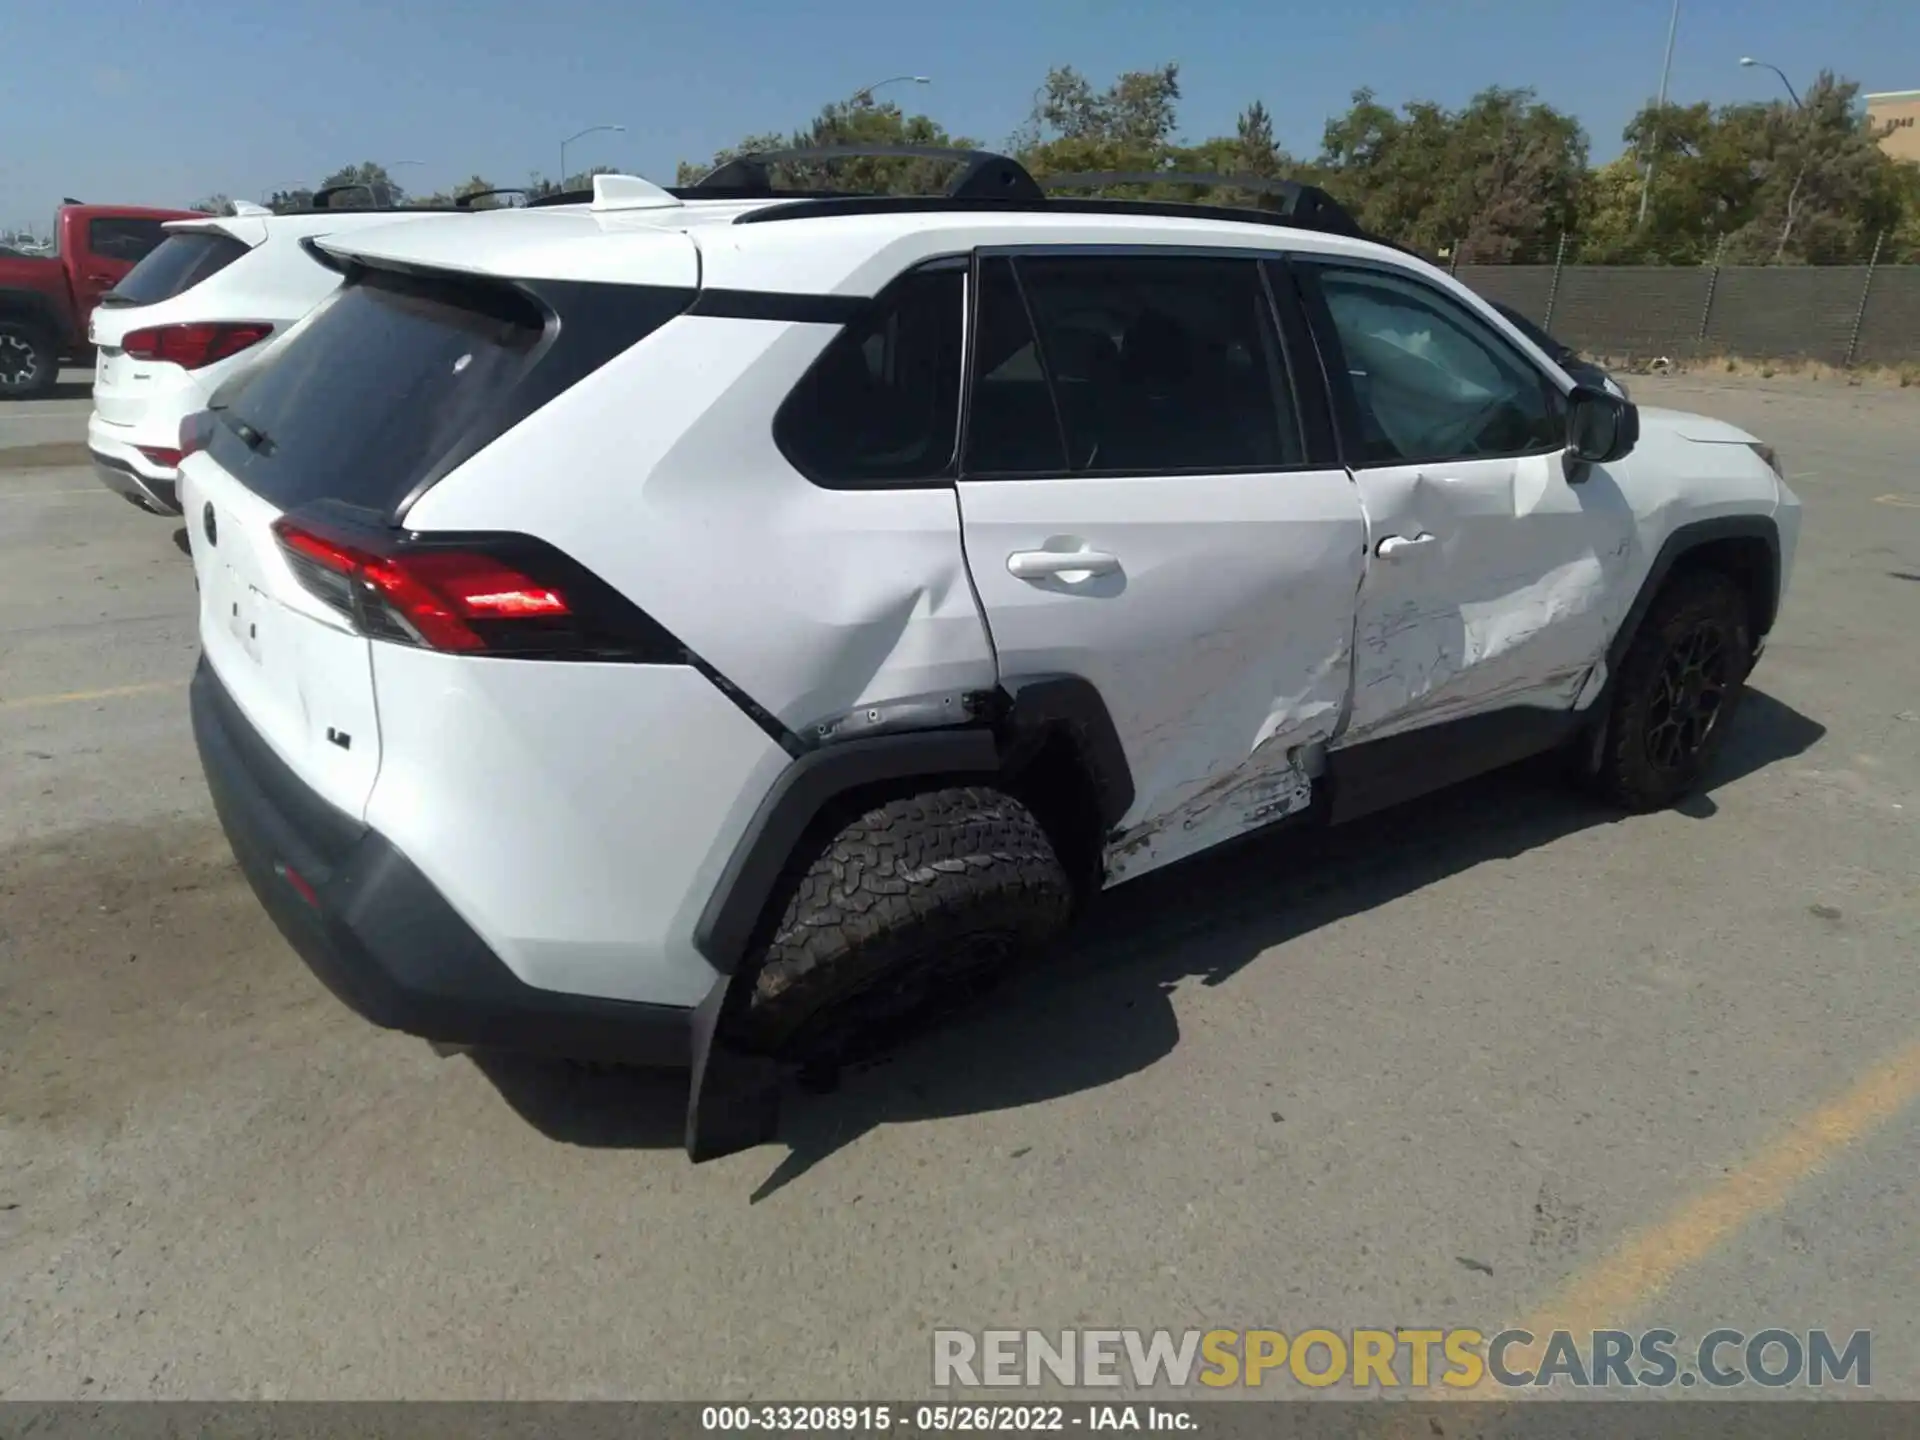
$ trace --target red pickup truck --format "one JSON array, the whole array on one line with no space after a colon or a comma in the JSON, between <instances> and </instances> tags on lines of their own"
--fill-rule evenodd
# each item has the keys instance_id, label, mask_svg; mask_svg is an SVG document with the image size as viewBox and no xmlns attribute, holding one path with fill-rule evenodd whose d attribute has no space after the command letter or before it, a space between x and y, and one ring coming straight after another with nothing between
<instances>
[{"instance_id":1,"label":"red pickup truck","mask_svg":"<svg viewBox=\"0 0 1920 1440\"><path fill-rule=\"evenodd\" d=\"M88 322L101 296L163 240L165 221L197 218L195 211L67 203L55 215L53 252L43 257L0 252L0 399L35 396L54 387L62 359L83 357L88 348Z\"/></svg>"}]
</instances>

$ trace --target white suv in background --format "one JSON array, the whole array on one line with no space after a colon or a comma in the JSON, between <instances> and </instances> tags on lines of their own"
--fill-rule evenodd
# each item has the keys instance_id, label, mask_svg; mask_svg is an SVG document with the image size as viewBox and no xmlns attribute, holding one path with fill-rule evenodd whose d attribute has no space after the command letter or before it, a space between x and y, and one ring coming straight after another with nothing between
<instances>
[{"instance_id":1,"label":"white suv in background","mask_svg":"<svg viewBox=\"0 0 1920 1440\"><path fill-rule=\"evenodd\" d=\"M215 388L237 369L256 360L269 344L334 289L340 276L314 260L303 244L313 237L371 224L392 225L405 211L341 209L279 215L255 205L239 205L232 216L168 222L165 239L104 297L90 320L89 339L98 352L87 441L97 477L111 489L155 514L176 515L180 428L183 418L205 407Z\"/></svg>"},{"instance_id":2,"label":"white suv in background","mask_svg":"<svg viewBox=\"0 0 1920 1440\"><path fill-rule=\"evenodd\" d=\"M930 996L1049 943L1096 892L1271 824L1337 823L1547 749L1627 809L1662 807L1702 781L1789 580L1800 510L1768 447L1732 426L1578 387L1534 344L1445 272L1366 238L1311 189L1286 214L1049 197L1011 160L972 153L949 196L779 198L752 156L681 192L602 176L591 206L408 222L321 238L347 281L306 325L188 425L181 487L199 586L203 656L191 693L196 738L220 819L258 896L313 971L364 1017L445 1044L693 1067L687 1146L700 1159L767 1136L780 1065L844 1059Z\"/></svg>"}]
</instances>

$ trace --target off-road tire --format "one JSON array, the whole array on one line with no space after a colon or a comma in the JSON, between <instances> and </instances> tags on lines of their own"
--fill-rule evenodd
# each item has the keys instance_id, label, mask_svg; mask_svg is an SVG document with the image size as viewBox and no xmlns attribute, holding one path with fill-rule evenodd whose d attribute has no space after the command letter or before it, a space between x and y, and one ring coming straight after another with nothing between
<instances>
[{"instance_id":1,"label":"off-road tire","mask_svg":"<svg viewBox=\"0 0 1920 1440\"><path fill-rule=\"evenodd\" d=\"M1630 811L1643 812L1666 808L1696 788L1723 746L1752 664L1751 622L1746 597L1735 582L1719 572L1697 571L1679 576L1656 598L1627 651L1615 685L1594 784L1600 794Z\"/></svg>"},{"instance_id":2,"label":"off-road tire","mask_svg":"<svg viewBox=\"0 0 1920 1440\"><path fill-rule=\"evenodd\" d=\"M59 358L57 343L35 322L11 316L0 316L0 399L27 399L46 394L53 389L58 380ZM20 374L21 364L30 367L30 373Z\"/></svg>"},{"instance_id":3,"label":"off-road tire","mask_svg":"<svg viewBox=\"0 0 1920 1440\"><path fill-rule=\"evenodd\" d=\"M880 1047L898 1023L977 990L1063 929L1073 908L1070 880L1044 830L1026 805L992 788L966 787L927 792L881 803L840 827L811 858L797 856L786 903L760 958L750 1001L738 1021L735 1039L745 1048L797 1063L830 1064L859 1058Z\"/></svg>"}]
</instances>

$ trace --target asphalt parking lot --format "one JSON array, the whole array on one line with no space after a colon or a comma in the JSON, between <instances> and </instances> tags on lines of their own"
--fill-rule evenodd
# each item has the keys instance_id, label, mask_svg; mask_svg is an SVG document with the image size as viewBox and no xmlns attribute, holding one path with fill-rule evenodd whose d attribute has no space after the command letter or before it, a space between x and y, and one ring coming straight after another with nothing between
<instances>
[{"instance_id":1,"label":"asphalt parking lot","mask_svg":"<svg viewBox=\"0 0 1920 1440\"><path fill-rule=\"evenodd\" d=\"M904 1397L928 1388L932 1327L1571 1326L1872 1330L1874 1392L1920 1399L1913 1197L1920 1192L1920 477L1920 393L1826 384L1638 379L1635 398L1723 415L1777 443L1808 508L1795 585L1711 793L1676 813L1622 820L1571 797L1537 769L1496 776L1321 844L1265 844L1121 890L1089 933L976 1013L787 1110L784 1142L697 1168L678 1149L683 1091L675 1081L434 1058L425 1045L363 1025L324 993L273 932L233 867L203 791L185 714L194 592L170 522L136 512L71 463L87 402L71 396L0 414L0 1297L0 1397Z\"/></svg>"}]
</instances>

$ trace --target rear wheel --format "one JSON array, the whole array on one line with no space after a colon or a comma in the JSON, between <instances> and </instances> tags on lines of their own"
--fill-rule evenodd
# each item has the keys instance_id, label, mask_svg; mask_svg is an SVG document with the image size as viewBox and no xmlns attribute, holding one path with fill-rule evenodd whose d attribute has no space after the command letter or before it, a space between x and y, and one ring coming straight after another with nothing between
<instances>
[{"instance_id":1,"label":"rear wheel","mask_svg":"<svg viewBox=\"0 0 1920 1440\"><path fill-rule=\"evenodd\" d=\"M59 356L56 344L37 323L19 318L0 317L0 398L30 398L50 391L57 381Z\"/></svg>"},{"instance_id":2,"label":"rear wheel","mask_svg":"<svg viewBox=\"0 0 1920 1440\"><path fill-rule=\"evenodd\" d=\"M1069 879L1044 830L1026 806L998 789L967 787L928 792L879 804L839 828L798 875L764 954L738 1034L745 1047L789 1061L833 1064L876 1051L898 1023L972 992L1065 927L1073 903Z\"/></svg>"},{"instance_id":3,"label":"rear wheel","mask_svg":"<svg viewBox=\"0 0 1920 1440\"><path fill-rule=\"evenodd\" d=\"M1719 751L1751 668L1752 646L1748 608L1742 591L1731 579L1716 572L1702 571L1680 577L1657 599L1622 662L1595 780L1602 793L1627 808L1641 812L1666 807L1695 788Z\"/></svg>"}]
</instances>

